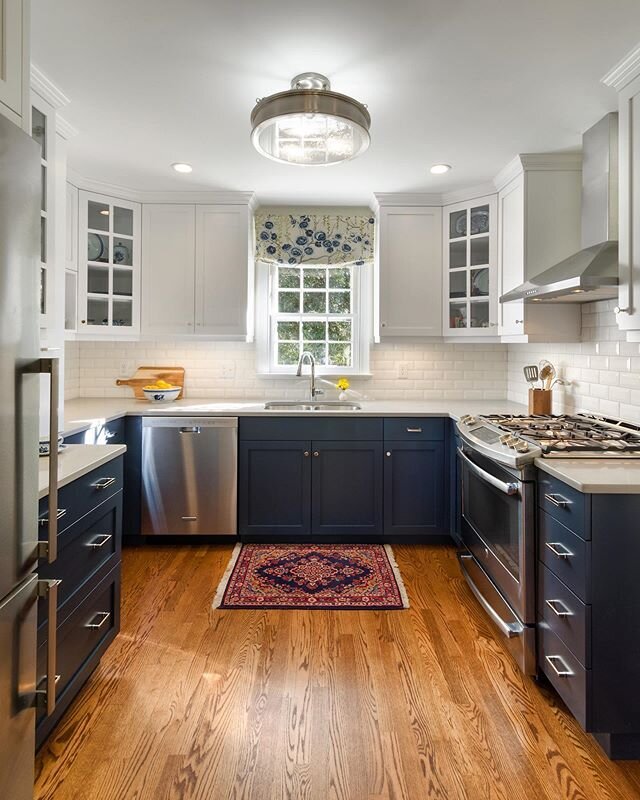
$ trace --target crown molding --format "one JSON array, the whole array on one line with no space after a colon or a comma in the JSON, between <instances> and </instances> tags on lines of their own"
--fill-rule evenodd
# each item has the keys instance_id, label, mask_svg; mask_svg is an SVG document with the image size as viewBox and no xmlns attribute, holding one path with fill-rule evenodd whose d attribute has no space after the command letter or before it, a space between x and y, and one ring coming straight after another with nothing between
<instances>
[{"instance_id":1,"label":"crown molding","mask_svg":"<svg viewBox=\"0 0 640 800\"><path fill-rule=\"evenodd\" d=\"M407 206L426 207L433 206L440 206L444 203L442 194L428 193L386 193L374 193L372 200L373 208L376 212L380 207Z\"/></svg>"},{"instance_id":2,"label":"crown molding","mask_svg":"<svg viewBox=\"0 0 640 800\"><path fill-rule=\"evenodd\" d=\"M582 152L573 152L571 153L550 153L534 154L530 153L520 154L511 160L495 177L493 181L496 190L500 191L513 180L526 171L582 171Z\"/></svg>"},{"instance_id":3,"label":"crown molding","mask_svg":"<svg viewBox=\"0 0 640 800\"><path fill-rule=\"evenodd\" d=\"M622 60L617 64L601 79L601 83L618 91L625 87L628 83L640 75L640 43L626 54Z\"/></svg>"},{"instance_id":4,"label":"crown molding","mask_svg":"<svg viewBox=\"0 0 640 800\"><path fill-rule=\"evenodd\" d=\"M478 198L495 193L496 189L493 182L489 181L469 188L465 188L441 194L442 202L444 206L465 201L472 201Z\"/></svg>"},{"instance_id":5,"label":"crown molding","mask_svg":"<svg viewBox=\"0 0 640 800\"><path fill-rule=\"evenodd\" d=\"M56 113L56 132L64 138L64 139L69 140L78 135L79 131L69 122L63 117Z\"/></svg>"},{"instance_id":6,"label":"crown molding","mask_svg":"<svg viewBox=\"0 0 640 800\"><path fill-rule=\"evenodd\" d=\"M120 199L146 204L201 204L224 205L244 205L253 210L256 204L254 192L210 191L143 191L121 185L100 181L83 176L71 168L67 169L67 180L79 189Z\"/></svg>"},{"instance_id":7,"label":"crown molding","mask_svg":"<svg viewBox=\"0 0 640 800\"><path fill-rule=\"evenodd\" d=\"M54 84L36 65L32 63L30 71L30 81L31 89L35 92L47 102L55 109L63 108L69 104L70 100L59 87Z\"/></svg>"}]
</instances>

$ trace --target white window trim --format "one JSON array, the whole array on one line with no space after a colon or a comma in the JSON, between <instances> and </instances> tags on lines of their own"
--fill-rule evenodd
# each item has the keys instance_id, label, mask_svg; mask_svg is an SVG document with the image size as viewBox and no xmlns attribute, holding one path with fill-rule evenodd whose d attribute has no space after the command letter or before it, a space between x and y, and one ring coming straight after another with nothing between
<instances>
[{"instance_id":1,"label":"white window trim","mask_svg":"<svg viewBox=\"0 0 640 800\"><path fill-rule=\"evenodd\" d=\"M318 365L318 373L324 375L369 377L369 348L373 340L373 264L366 263L353 269L354 282L352 288L352 315L355 323L354 328L353 363L350 368L336 366ZM256 304L255 337L258 374L271 377L296 375L296 365L280 366L275 364L272 358L273 349L271 317L272 301L271 293L273 268L276 266L262 261L256 261Z\"/></svg>"}]
</instances>

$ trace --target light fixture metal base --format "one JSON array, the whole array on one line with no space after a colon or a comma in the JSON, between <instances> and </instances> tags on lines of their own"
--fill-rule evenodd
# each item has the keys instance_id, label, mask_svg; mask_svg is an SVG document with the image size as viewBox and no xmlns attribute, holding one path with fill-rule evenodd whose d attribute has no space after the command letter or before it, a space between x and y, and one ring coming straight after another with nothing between
<instances>
[{"instance_id":1,"label":"light fixture metal base","mask_svg":"<svg viewBox=\"0 0 640 800\"><path fill-rule=\"evenodd\" d=\"M331 89L330 80L325 76L316 72L304 72L295 76L291 81L291 89L304 90L326 91Z\"/></svg>"}]
</instances>

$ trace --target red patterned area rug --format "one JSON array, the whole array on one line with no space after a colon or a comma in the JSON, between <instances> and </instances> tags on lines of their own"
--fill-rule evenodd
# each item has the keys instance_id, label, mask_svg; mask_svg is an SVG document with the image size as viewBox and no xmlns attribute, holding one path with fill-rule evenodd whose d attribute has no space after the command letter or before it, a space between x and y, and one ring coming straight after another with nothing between
<instances>
[{"instance_id":1,"label":"red patterned area rug","mask_svg":"<svg viewBox=\"0 0 640 800\"><path fill-rule=\"evenodd\" d=\"M388 610L408 608L408 599L390 545L308 544L246 544L236 546L231 561L219 586L213 604L213 608L230 609L267 608L309 609Z\"/></svg>"}]
</instances>

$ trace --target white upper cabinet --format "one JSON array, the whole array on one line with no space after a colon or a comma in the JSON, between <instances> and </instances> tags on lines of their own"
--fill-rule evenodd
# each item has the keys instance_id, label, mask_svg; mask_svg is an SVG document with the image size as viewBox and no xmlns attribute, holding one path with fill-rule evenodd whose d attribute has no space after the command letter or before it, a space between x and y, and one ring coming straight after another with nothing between
<instances>
[{"instance_id":1,"label":"white upper cabinet","mask_svg":"<svg viewBox=\"0 0 640 800\"><path fill-rule=\"evenodd\" d=\"M497 335L497 218L496 195L490 195L446 206L443 210L443 292L444 299L443 332L444 337L484 337Z\"/></svg>"},{"instance_id":2,"label":"white upper cabinet","mask_svg":"<svg viewBox=\"0 0 640 800\"><path fill-rule=\"evenodd\" d=\"M143 261L142 334L147 335L198 335L226 339L246 339L248 335L247 319L251 293L253 289L250 238L252 220L249 203L196 205L159 203L143 205L142 242Z\"/></svg>"},{"instance_id":3,"label":"white upper cabinet","mask_svg":"<svg viewBox=\"0 0 640 800\"><path fill-rule=\"evenodd\" d=\"M640 44L603 79L604 83L618 90L619 111L619 295L617 321L620 329L627 332L628 340L640 341L640 126Z\"/></svg>"},{"instance_id":4,"label":"white upper cabinet","mask_svg":"<svg viewBox=\"0 0 640 800\"><path fill-rule=\"evenodd\" d=\"M28 0L0 0L0 113L9 118L15 123L25 128L29 117L28 99L29 83L29 61Z\"/></svg>"},{"instance_id":5,"label":"white upper cabinet","mask_svg":"<svg viewBox=\"0 0 640 800\"><path fill-rule=\"evenodd\" d=\"M194 301L195 279L194 269L195 249L195 206L187 204L144 204L142 214L142 233L143 265L142 330L143 334L192 334L194 330Z\"/></svg>"},{"instance_id":6,"label":"white upper cabinet","mask_svg":"<svg viewBox=\"0 0 640 800\"><path fill-rule=\"evenodd\" d=\"M442 335L442 246L442 208L426 205L394 206L389 195L385 195L384 200L379 198L376 281L380 337L429 337Z\"/></svg>"},{"instance_id":7,"label":"white upper cabinet","mask_svg":"<svg viewBox=\"0 0 640 800\"><path fill-rule=\"evenodd\" d=\"M498 295L504 294L581 249L581 163L579 155L520 155L506 167L495 180L498 190ZM499 334L504 342L555 342L578 341L580 337L580 305L575 303L529 303L515 301L498 305Z\"/></svg>"},{"instance_id":8,"label":"white upper cabinet","mask_svg":"<svg viewBox=\"0 0 640 800\"><path fill-rule=\"evenodd\" d=\"M81 233L79 241L79 288L78 295L79 333L106 336L110 338L138 334L140 327L140 204L82 191L79 194L79 221Z\"/></svg>"},{"instance_id":9,"label":"white upper cabinet","mask_svg":"<svg viewBox=\"0 0 640 800\"><path fill-rule=\"evenodd\" d=\"M78 271L78 188L71 183L67 181L65 198L66 202L65 233L65 269L73 271Z\"/></svg>"},{"instance_id":10,"label":"white upper cabinet","mask_svg":"<svg viewBox=\"0 0 640 800\"><path fill-rule=\"evenodd\" d=\"M250 212L248 206L234 205L197 205L196 210L196 239L195 262L196 301L195 306L196 333L224 337L242 338L247 336L247 304L250 268Z\"/></svg>"}]
</instances>

